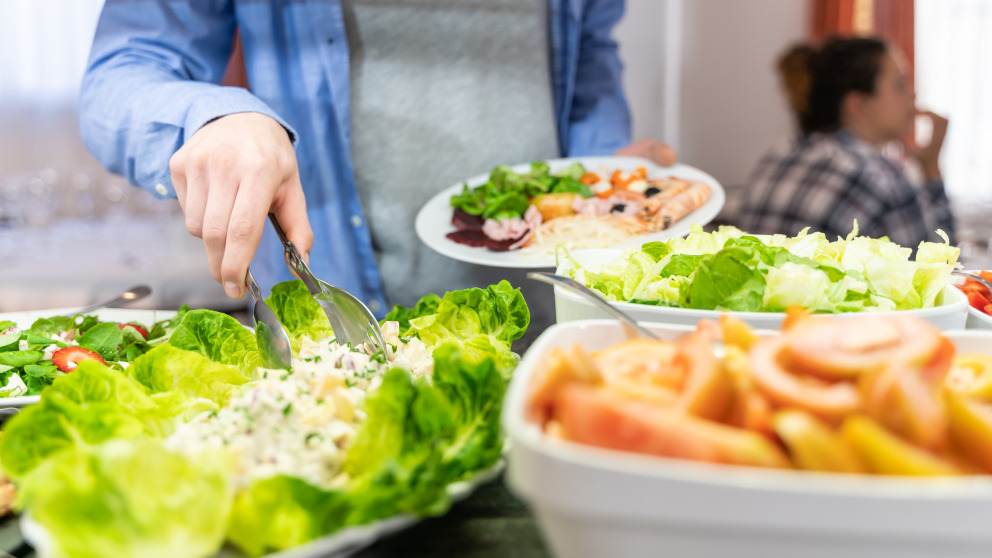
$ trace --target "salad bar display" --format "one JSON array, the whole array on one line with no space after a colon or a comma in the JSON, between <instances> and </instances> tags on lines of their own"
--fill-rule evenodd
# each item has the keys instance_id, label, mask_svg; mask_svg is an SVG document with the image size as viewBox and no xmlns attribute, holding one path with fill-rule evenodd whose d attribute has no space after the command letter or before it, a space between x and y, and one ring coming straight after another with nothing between
<instances>
[{"instance_id":1,"label":"salad bar display","mask_svg":"<svg viewBox=\"0 0 992 558\"><path fill-rule=\"evenodd\" d=\"M452 484L472 479L498 462L504 445L498 421L504 389L517 361L510 344L528 328L529 312L522 296L505 281L493 286L426 296L413 308L396 307L383 324L388 346L384 353L337 343L325 315L299 280L276 285L267 301L289 332L296 356L292 369L263 369L254 335L228 315L206 310L190 310L169 325L168 340L133 358L125 368L86 358L42 390L41 400L4 424L0 455L3 470L16 484L33 543L46 555L72 557L135 556L147 557L210 556L222 550L256 556L304 545L347 528L405 515L437 515L449 508Z\"/></svg>"},{"instance_id":2,"label":"salad bar display","mask_svg":"<svg viewBox=\"0 0 992 558\"><path fill-rule=\"evenodd\" d=\"M748 234L733 227L689 227L687 236L648 241L633 249L581 250L553 231L556 223L589 222L637 223L630 234L667 228L684 199L696 200L709 185L685 179L651 179L646 169L603 173L578 165L556 169L536 163L527 174L498 167L485 185L454 195L458 241L485 236L491 252L549 242L557 247L558 273L579 281L619 307L656 311L660 323L642 324L659 338L629 338L616 321L581 320L550 327L521 358L510 349L531 323L527 303L508 282L423 297L413 308L395 307L381 324L384 350L342 342L302 281L277 284L266 301L288 333L294 362L285 368L267 368L254 333L226 313L184 309L152 324L82 315L36 319L29 325L0 320L0 401L40 395L4 424L0 438L0 512L14 499L26 538L44 558L318 556L354 550L421 517L438 516L509 462L509 484L532 505L554 551L561 556L648 555L670 546L683 556L710 556L737 549L748 555L789 556L809 546L866 558L882 547L897 555L971 555L992 543L982 519L992 510L992 336L943 330L963 327L968 300L975 311L992 309L985 287L969 283L953 289L960 251L948 243L921 243L915 250L853 233L836 241L806 230L796 236ZM911 548L892 544L893 535L911 527L919 543ZM760 330L753 316L780 316L781 332ZM704 312L679 326L670 312ZM940 506L949 521L932 523L930 506ZM942 477L941 486L913 477Z\"/></svg>"}]
</instances>

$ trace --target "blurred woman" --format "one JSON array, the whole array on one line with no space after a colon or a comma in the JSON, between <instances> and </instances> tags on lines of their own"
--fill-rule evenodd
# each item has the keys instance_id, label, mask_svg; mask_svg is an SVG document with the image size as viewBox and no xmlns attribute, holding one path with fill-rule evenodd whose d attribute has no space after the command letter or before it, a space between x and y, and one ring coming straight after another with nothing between
<instances>
[{"instance_id":1,"label":"blurred woman","mask_svg":"<svg viewBox=\"0 0 992 558\"><path fill-rule=\"evenodd\" d=\"M748 232L796 234L806 226L832 237L848 235L856 219L860 235L888 238L901 245L914 248L922 241L942 241L935 231L941 229L953 239L954 223L937 161L947 128L947 120L935 114L916 110L914 93L904 71L901 54L879 39L860 38L831 38L819 50L806 44L794 46L779 60L778 67L801 132L774 147L760 161L750 178L737 225ZM914 183L901 161L888 155L886 148L912 135L917 115L925 115L933 123L930 143L919 148L904 147L904 153L917 160L925 180Z\"/></svg>"}]
</instances>

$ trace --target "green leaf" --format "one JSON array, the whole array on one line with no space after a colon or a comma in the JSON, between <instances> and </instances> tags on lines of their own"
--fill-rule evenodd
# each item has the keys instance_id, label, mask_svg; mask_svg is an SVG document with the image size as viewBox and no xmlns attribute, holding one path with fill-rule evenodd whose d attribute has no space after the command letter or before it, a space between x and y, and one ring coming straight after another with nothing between
<instances>
[{"instance_id":1,"label":"green leaf","mask_svg":"<svg viewBox=\"0 0 992 558\"><path fill-rule=\"evenodd\" d=\"M183 305L177 311L175 316L156 322L148 331L148 342L152 344L159 344L167 341L176 325L178 325L189 310L188 305Z\"/></svg>"},{"instance_id":2,"label":"green leaf","mask_svg":"<svg viewBox=\"0 0 992 558\"><path fill-rule=\"evenodd\" d=\"M55 555L77 558L96 558L132 556L145 558L206 557L214 554L222 544L230 510L233 490L223 456L210 452L191 458L165 449L161 442L149 440L116 440L93 447L79 446L53 458L20 480L18 487L22 503L30 509L32 519L45 528L57 545Z\"/></svg>"},{"instance_id":3,"label":"green leaf","mask_svg":"<svg viewBox=\"0 0 992 558\"><path fill-rule=\"evenodd\" d=\"M656 241L643 244L641 247L641 252L649 256L653 261L658 262L664 257L671 253L671 251L666 243Z\"/></svg>"},{"instance_id":4,"label":"green leaf","mask_svg":"<svg viewBox=\"0 0 992 558\"><path fill-rule=\"evenodd\" d=\"M32 350L16 351L0 352L0 364L18 368L41 361L44 355L42 351Z\"/></svg>"},{"instance_id":5,"label":"green leaf","mask_svg":"<svg viewBox=\"0 0 992 558\"><path fill-rule=\"evenodd\" d=\"M180 349L170 345L162 345L137 358L127 370L127 374L153 394L170 392L181 395L183 399L207 399L222 406L226 404L237 388L251 380L235 366L211 361L200 353Z\"/></svg>"},{"instance_id":6,"label":"green leaf","mask_svg":"<svg viewBox=\"0 0 992 558\"><path fill-rule=\"evenodd\" d=\"M505 371L515 366L516 359L510 351L512 341L523 335L530 320L529 310L520 292L504 280L485 289L473 288L448 292L443 296L434 313L410 319L410 333L421 339L429 349L434 349L444 343L453 342L461 345L474 361L480 361L485 358L494 358Z\"/></svg>"},{"instance_id":7,"label":"green leaf","mask_svg":"<svg viewBox=\"0 0 992 558\"><path fill-rule=\"evenodd\" d=\"M59 377L47 388L40 402L25 409L4 425L4 433L0 440L0 461L5 472L12 478L18 479L55 454L71 449L80 444L94 445L112 438L133 438L165 435L172 426L140 385L118 372L113 371L95 361L81 361L73 373Z\"/></svg>"},{"instance_id":8,"label":"green leaf","mask_svg":"<svg viewBox=\"0 0 992 558\"><path fill-rule=\"evenodd\" d=\"M175 328L168 343L178 348L199 353L212 361L235 366L247 374L252 374L262 361L254 335L234 318L225 314L209 310L198 309L188 312Z\"/></svg>"},{"instance_id":9,"label":"green leaf","mask_svg":"<svg viewBox=\"0 0 992 558\"><path fill-rule=\"evenodd\" d=\"M252 483L247 489L238 493L233 506L228 529L228 538L241 548L250 556L258 556L283 549L292 548L336 530L345 524L349 502L346 494L321 489L313 486L300 479L286 476L277 476Z\"/></svg>"},{"instance_id":10,"label":"green leaf","mask_svg":"<svg viewBox=\"0 0 992 558\"><path fill-rule=\"evenodd\" d=\"M124 335L123 330L114 323L101 323L92 327L84 334L78 340L79 345L93 350L97 352L106 360L118 360L120 348L124 341Z\"/></svg>"},{"instance_id":11,"label":"green leaf","mask_svg":"<svg viewBox=\"0 0 992 558\"><path fill-rule=\"evenodd\" d=\"M0 334L0 351L9 350L17 350L18 342L21 337L21 333L9 333L5 334Z\"/></svg>"},{"instance_id":12,"label":"green leaf","mask_svg":"<svg viewBox=\"0 0 992 558\"><path fill-rule=\"evenodd\" d=\"M59 372L58 368L54 365L50 363L44 364L29 364L24 366L24 371L29 377L42 378L55 374Z\"/></svg>"},{"instance_id":13,"label":"green leaf","mask_svg":"<svg viewBox=\"0 0 992 558\"><path fill-rule=\"evenodd\" d=\"M698 309L721 309L739 311L761 311L765 285L764 276L754 267L755 253L753 249L741 246L732 246L700 261L692 280L684 292L683 306Z\"/></svg>"},{"instance_id":14,"label":"green leaf","mask_svg":"<svg viewBox=\"0 0 992 558\"><path fill-rule=\"evenodd\" d=\"M333 336L333 332L325 312L311 295L302 281L295 280L276 284L272 289L266 302L273 310L279 320L285 328L290 338L291 345L295 354L299 351L300 341L304 335L313 340L318 341Z\"/></svg>"},{"instance_id":15,"label":"green leaf","mask_svg":"<svg viewBox=\"0 0 992 558\"><path fill-rule=\"evenodd\" d=\"M395 305L391 311L385 316L384 321L398 321L400 334L406 336L410 326L410 320L419 317L436 313L442 299L433 292L421 298L412 308L406 308L400 305Z\"/></svg>"},{"instance_id":16,"label":"green leaf","mask_svg":"<svg viewBox=\"0 0 992 558\"><path fill-rule=\"evenodd\" d=\"M689 276L693 274L701 261L708 256L698 255L673 255L665 266L660 270L659 276L667 278L673 276Z\"/></svg>"}]
</instances>

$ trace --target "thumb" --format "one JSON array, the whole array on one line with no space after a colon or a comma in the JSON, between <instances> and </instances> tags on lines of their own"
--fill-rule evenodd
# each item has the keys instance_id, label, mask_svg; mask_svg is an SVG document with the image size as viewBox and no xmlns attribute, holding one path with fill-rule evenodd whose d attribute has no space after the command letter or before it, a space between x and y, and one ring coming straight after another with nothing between
<instances>
[{"instance_id":1,"label":"thumb","mask_svg":"<svg viewBox=\"0 0 992 558\"><path fill-rule=\"evenodd\" d=\"M298 173L285 184L285 195L272 209L272 213L276 217L288 240L294 244L303 257L304 261L309 263L309 256L313 243L313 233L308 219L305 196L304 196Z\"/></svg>"}]
</instances>

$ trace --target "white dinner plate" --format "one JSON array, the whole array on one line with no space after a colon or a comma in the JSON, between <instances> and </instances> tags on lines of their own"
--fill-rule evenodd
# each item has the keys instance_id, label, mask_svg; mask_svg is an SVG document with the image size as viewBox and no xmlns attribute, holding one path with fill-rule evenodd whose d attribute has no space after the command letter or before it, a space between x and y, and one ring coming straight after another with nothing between
<instances>
[{"instance_id":1,"label":"white dinner plate","mask_svg":"<svg viewBox=\"0 0 992 558\"><path fill-rule=\"evenodd\" d=\"M415 221L415 229L420 239L432 249L448 257L473 264L509 268L544 268L555 267L556 259L553 252L547 254L521 250L502 252L492 251L485 247L475 247L457 243L447 238L447 234L456 230L452 223L453 208L450 204L451 196L462 192L463 183L458 183L443 190L428 201L420 210ZM700 207L664 231L633 236L618 245L636 247L646 242L663 240L688 234L693 223L704 225L713 220L721 210L726 198L724 190L717 180L710 175L696 168L682 164L664 168L645 159L630 157L580 157L550 160L546 161L553 173L576 162L580 163L590 171L597 172L601 167L631 171L641 166L645 167L649 178L674 177L705 182L711 186L712 192L710 199ZM489 181L489 172L469 179L464 182L472 189ZM530 171L530 162L511 167L514 172L523 173Z\"/></svg>"},{"instance_id":2,"label":"white dinner plate","mask_svg":"<svg viewBox=\"0 0 992 558\"><path fill-rule=\"evenodd\" d=\"M176 310L109 309L102 309L93 313L100 321L119 322L137 322L149 327L159 321L164 320L176 315ZM29 327L39 318L55 316L73 312L74 308L57 308L55 309L0 313L0 321L13 321L20 328L25 329ZM13 407L18 408L37 403L40 399L39 395L5 398L0 398L0 407Z\"/></svg>"}]
</instances>

